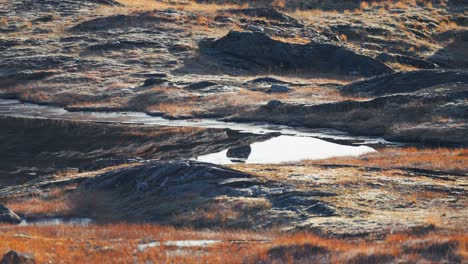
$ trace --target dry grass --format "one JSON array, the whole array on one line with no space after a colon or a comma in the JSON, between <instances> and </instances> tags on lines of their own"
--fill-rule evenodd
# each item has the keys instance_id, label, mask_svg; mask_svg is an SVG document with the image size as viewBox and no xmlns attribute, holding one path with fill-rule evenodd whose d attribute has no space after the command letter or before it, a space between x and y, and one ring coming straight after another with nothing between
<instances>
[{"instance_id":1,"label":"dry grass","mask_svg":"<svg viewBox=\"0 0 468 264\"><path fill-rule=\"evenodd\" d=\"M214 14L221 10L232 8L239 8L246 7L246 5L224 4L218 4L198 3L195 1L190 1L182 3L167 1L141 0L118 0L116 1L124 5L124 7L100 7L98 11L101 14L106 15L118 13L122 13L140 11L148 11L168 9L169 8L194 12L199 12L207 14Z\"/></svg>"},{"instance_id":2,"label":"dry grass","mask_svg":"<svg viewBox=\"0 0 468 264\"><path fill-rule=\"evenodd\" d=\"M44 217L60 215L61 216L68 216L71 212L70 204L67 195L64 195L63 191L60 190L61 195L60 196L55 193L50 193L50 196L42 197L36 197L30 198L23 200L17 200L12 202L8 202L6 206L11 209L15 212L25 217L29 217L33 216L35 217L40 216Z\"/></svg>"},{"instance_id":3,"label":"dry grass","mask_svg":"<svg viewBox=\"0 0 468 264\"><path fill-rule=\"evenodd\" d=\"M468 149L464 148L432 148L420 149L413 147L406 147L404 148L387 148L374 153L368 154L358 157L351 157L333 158L316 161L308 161L308 163L319 164L341 164L361 166L369 166L387 168L393 168L406 167L427 169L461 173L468 173Z\"/></svg>"},{"instance_id":4,"label":"dry grass","mask_svg":"<svg viewBox=\"0 0 468 264\"><path fill-rule=\"evenodd\" d=\"M258 212L270 209L272 205L268 199L262 198L252 198L246 197L238 198L223 196L214 199L193 211L186 212L175 215L174 219L175 223L181 223L199 228L217 226L229 229L230 228L237 229L248 228L255 225L261 216L257 216Z\"/></svg>"},{"instance_id":5,"label":"dry grass","mask_svg":"<svg viewBox=\"0 0 468 264\"><path fill-rule=\"evenodd\" d=\"M193 115L207 113L215 109L218 114L220 110L222 113L234 113L241 112L251 106L256 106L274 99L283 100L289 98L289 94L267 94L263 92L247 90L243 89L236 93L224 93L199 97L187 97L174 102L163 102L147 107L147 111L152 112L160 112L174 116Z\"/></svg>"},{"instance_id":6,"label":"dry grass","mask_svg":"<svg viewBox=\"0 0 468 264\"><path fill-rule=\"evenodd\" d=\"M200 108L192 102L186 101L181 101L179 102L164 102L149 106L147 109L150 112L160 112L174 116L185 115L191 115L200 111Z\"/></svg>"},{"instance_id":7,"label":"dry grass","mask_svg":"<svg viewBox=\"0 0 468 264\"><path fill-rule=\"evenodd\" d=\"M306 233L288 235L275 232L227 231L198 231L145 224L113 224L111 225L91 225L86 227L74 226L34 226L22 227L5 225L0 227L0 252L6 252L13 249L19 252L31 254L38 263L144 263L149 262L160 263L162 259L166 263L257 263L262 260L271 263L285 263L284 260L308 260L326 256L333 263L350 263L370 257L378 258L383 256L405 260L412 257L425 258L433 261L437 259L466 260L468 238L467 234L449 235L430 234L423 236L412 234L399 234L389 235L384 241L376 242L330 239ZM223 240L219 244L207 247L177 248L167 246L148 248L144 251L136 250L138 244L144 241L195 240L200 239ZM230 241L244 241L238 244ZM259 242L271 240L270 242Z\"/></svg>"}]
</instances>

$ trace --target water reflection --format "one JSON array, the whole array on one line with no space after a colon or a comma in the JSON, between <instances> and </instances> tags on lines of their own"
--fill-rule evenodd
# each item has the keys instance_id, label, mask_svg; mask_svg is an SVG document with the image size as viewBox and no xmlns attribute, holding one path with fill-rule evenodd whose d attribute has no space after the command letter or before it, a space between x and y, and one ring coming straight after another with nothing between
<instances>
[{"instance_id":1,"label":"water reflection","mask_svg":"<svg viewBox=\"0 0 468 264\"><path fill-rule=\"evenodd\" d=\"M354 146L342 145L311 137L289 136L282 135L262 142L257 142L247 146L236 147L218 152L197 157L196 160L206 162L218 164L230 164L242 162L242 163L267 164L272 163L293 162L308 159L321 159L344 156L357 156L376 151L372 148L367 146Z\"/></svg>"},{"instance_id":2,"label":"water reflection","mask_svg":"<svg viewBox=\"0 0 468 264\"><path fill-rule=\"evenodd\" d=\"M233 147L227 150L226 157L228 157L232 163L245 163L249 156L250 156L252 149L250 145L246 145L246 146L237 147Z\"/></svg>"}]
</instances>

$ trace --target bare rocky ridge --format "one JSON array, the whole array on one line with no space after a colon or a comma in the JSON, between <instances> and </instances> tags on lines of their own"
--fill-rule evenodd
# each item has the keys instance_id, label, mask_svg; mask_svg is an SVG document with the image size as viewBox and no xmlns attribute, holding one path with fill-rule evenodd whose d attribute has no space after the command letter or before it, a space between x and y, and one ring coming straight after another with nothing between
<instances>
[{"instance_id":1,"label":"bare rocky ridge","mask_svg":"<svg viewBox=\"0 0 468 264\"><path fill-rule=\"evenodd\" d=\"M371 76L393 72L391 69L381 62L366 56L359 55L343 47L330 44L310 43L306 45L294 44L288 44L280 41L276 41L261 33L253 32L239 32L231 31L228 35L212 44L213 48L224 53L244 60L253 65L248 66L244 63L244 67L255 67L257 65L271 71L280 70L303 72L313 71L324 73L332 73L348 75Z\"/></svg>"}]
</instances>

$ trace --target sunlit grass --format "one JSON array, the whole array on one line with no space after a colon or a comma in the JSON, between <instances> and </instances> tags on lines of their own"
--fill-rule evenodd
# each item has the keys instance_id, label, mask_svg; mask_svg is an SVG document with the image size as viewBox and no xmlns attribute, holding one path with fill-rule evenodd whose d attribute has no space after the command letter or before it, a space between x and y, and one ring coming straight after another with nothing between
<instances>
[{"instance_id":1,"label":"sunlit grass","mask_svg":"<svg viewBox=\"0 0 468 264\"><path fill-rule=\"evenodd\" d=\"M309 163L320 164L344 164L362 166L373 166L385 168L393 168L404 167L417 168L465 173L468 173L468 149L464 148L424 148L407 147L403 148L388 148L380 150L377 152L368 154L358 157L347 157L333 158L316 161L309 161Z\"/></svg>"},{"instance_id":2,"label":"sunlit grass","mask_svg":"<svg viewBox=\"0 0 468 264\"><path fill-rule=\"evenodd\" d=\"M305 256L311 256L308 252L300 249L310 247L324 250L316 254L328 255L336 263L347 263L354 261L359 256L373 256L377 258L388 255L400 259L407 259L416 256L421 258L420 252L442 257L446 254L456 257L466 259L468 238L467 234L449 235L430 234L422 236L410 233L401 233L390 235L383 241L371 242L359 240L330 239L307 233L286 234L275 231L267 232L237 231L201 231L145 224L111 224L107 225L73 226L31 226L23 227L4 225L0 227L0 253L12 250L32 255L38 263L45 263L49 262L58 263L143 263L147 261L159 264L162 259L167 263L256 263L260 261L272 262L284 259L298 259ZM170 240L222 240L219 244L206 247L183 248L177 252L175 247L160 247L148 248L142 251L137 249L138 244L151 241L168 241ZM436 246L440 248L449 247L449 251L430 251ZM241 241L235 244L231 241Z\"/></svg>"}]
</instances>

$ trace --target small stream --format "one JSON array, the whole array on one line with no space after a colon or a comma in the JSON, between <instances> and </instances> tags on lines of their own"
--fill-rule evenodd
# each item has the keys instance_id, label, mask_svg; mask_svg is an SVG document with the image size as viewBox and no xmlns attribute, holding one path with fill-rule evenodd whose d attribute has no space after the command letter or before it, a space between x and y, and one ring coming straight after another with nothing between
<instances>
[{"instance_id":1,"label":"small stream","mask_svg":"<svg viewBox=\"0 0 468 264\"><path fill-rule=\"evenodd\" d=\"M342 156L356 156L376 151L371 146L395 145L382 139L374 137L362 137L352 136L346 133L331 129L312 129L301 127L292 127L262 123L245 123L225 122L213 119L168 120L157 116L151 116L141 112L70 112L60 107L48 106L25 103L16 100L0 99L0 116L42 119L99 122L103 123L130 124L149 126L191 127L225 129L229 129L244 133L261 134L272 134L279 135L263 142L256 142L250 145L241 146L193 158L197 160L219 164L244 163L269 163L292 162L307 159L321 159Z\"/></svg>"}]
</instances>

